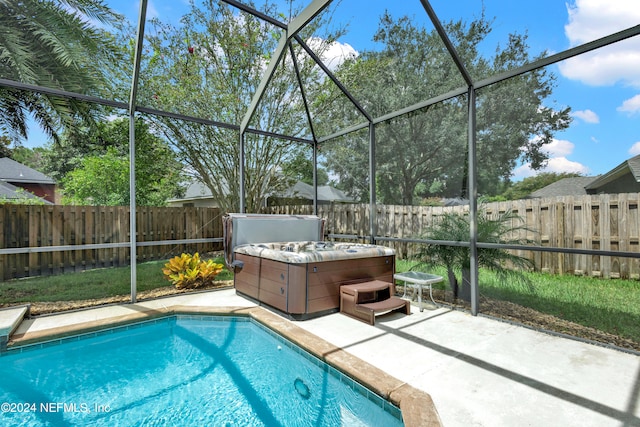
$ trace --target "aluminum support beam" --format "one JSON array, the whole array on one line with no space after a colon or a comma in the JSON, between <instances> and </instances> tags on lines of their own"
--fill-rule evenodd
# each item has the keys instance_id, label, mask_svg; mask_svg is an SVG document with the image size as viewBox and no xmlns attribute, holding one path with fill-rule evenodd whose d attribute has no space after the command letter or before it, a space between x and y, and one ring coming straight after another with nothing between
<instances>
[{"instance_id":1,"label":"aluminum support beam","mask_svg":"<svg viewBox=\"0 0 640 427\"><path fill-rule=\"evenodd\" d=\"M317 173L317 140L309 106L308 103L298 64L293 47L290 42L289 47L297 80L300 90L307 119L312 136L313 142L312 163L313 161L313 215L317 214L318 198L318 193L317 188L318 184Z\"/></svg>"},{"instance_id":2,"label":"aluminum support beam","mask_svg":"<svg viewBox=\"0 0 640 427\"><path fill-rule=\"evenodd\" d=\"M286 30L287 26L283 23L278 20L263 13L253 8L238 1L234 0L220 0L242 11L250 14L262 20L280 28Z\"/></svg>"},{"instance_id":3,"label":"aluminum support beam","mask_svg":"<svg viewBox=\"0 0 640 427\"><path fill-rule=\"evenodd\" d=\"M246 213L246 204L245 197L246 199L245 180L245 165L246 161L245 148L245 133L240 131L239 152L239 187L240 191L239 198L239 213Z\"/></svg>"},{"instance_id":4,"label":"aluminum support beam","mask_svg":"<svg viewBox=\"0 0 640 427\"><path fill-rule=\"evenodd\" d=\"M476 132L476 95L474 87L469 87L468 100L468 178L470 233L470 284L471 312L474 316L478 314L479 308L479 284L478 242L478 221L477 216L478 210L477 193L477 167Z\"/></svg>"},{"instance_id":5,"label":"aluminum support beam","mask_svg":"<svg viewBox=\"0 0 640 427\"><path fill-rule=\"evenodd\" d=\"M295 36L304 26L322 11L332 0L315 0L309 5L303 11L288 24L286 32L282 34L277 47L266 70L247 111L244 116L240 126L240 132L244 133L258 106L275 72L276 68L284 54L291 38Z\"/></svg>"},{"instance_id":6,"label":"aluminum support beam","mask_svg":"<svg viewBox=\"0 0 640 427\"><path fill-rule=\"evenodd\" d=\"M135 303L137 299L137 262L136 233L137 229L136 218L136 196L135 173L135 112L130 110L129 117L129 160L130 166L129 170L130 190L130 262L130 290L131 302Z\"/></svg>"},{"instance_id":7,"label":"aluminum support beam","mask_svg":"<svg viewBox=\"0 0 640 427\"><path fill-rule=\"evenodd\" d=\"M622 31L565 51L538 60L527 64L481 80L474 82L473 87L477 90L525 73L559 62L632 37L640 35L640 25ZM462 87L453 90L445 94L412 105L388 114L373 119L374 124L381 123L392 119L455 97L467 93L468 87ZM332 138L350 133L353 130L346 130L324 138L319 142L324 142ZM361 128L366 126L366 124L361 124Z\"/></svg>"},{"instance_id":8,"label":"aluminum support beam","mask_svg":"<svg viewBox=\"0 0 640 427\"><path fill-rule=\"evenodd\" d=\"M313 144L315 142L309 139L297 137L288 136L283 134L266 131L251 128L247 128L244 133L266 136L289 141L294 142L309 144Z\"/></svg>"},{"instance_id":9,"label":"aluminum support beam","mask_svg":"<svg viewBox=\"0 0 640 427\"><path fill-rule=\"evenodd\" d=\"M473 81L471 76L465 66L457 51L450 40L446 31L435 13L428 0L421 0L421 2L436 30L453 60L468 86L473 86Z\"/></svg>"},{"instance_id":10,"label":"aluminum support beam","mask_svg":"<svg viewBox=\"0 0 640 427\"><path fill-rule=\"evenodd\" d=\"M288 26L288 38L292 38L320 13L330 4L332 0L314 0L292 20Z\"/></svg>"},{"instance_id":11,"label":"aluminum support beam","mask_svg":"<svg viewBox=\"0 0 640 427\"><path fill-rule=\"evenodd\" d=\"M320 143L326 142L339 137L367 128L371 122L360 123L352 126L343 130L321 138L317 141Z\"/></svg>"},{"instance_id":12,"label":"aluminum support beam","mask_svg":"<svg viewBox=\"0 0 640 427\"><path fill-rule=\"evenodd\" d=\"M130 188L130 262L131 302L135 303L137 299L137 257L136 234L137 230L136 219L136 182L135 155L136 151L135 142L135 109L139 79L146 19L147 4L147 0L140 1L139 17L132 80L129 104L129 157L130 169L129 174Z\"/></svg>"},{"instance_id":13,"label":"aluminum support beam","mask_svg":"<svg viewBox=\"0 0 640 427\"><path fill-rule=\"evenodd\" d=\"M464 87L453 90L446 93L415 104L385 115L376 118L372 121L376 124L388 121L392 119L436 104L468 93L468 87Z\"/></svg>"},{"instance_id":14,"label":"aluminum support beam","mask_svg":"<svg viewBox=\"0 0 640 427\"><path fill-rule=\"evenodd\" d=\"M640 35L640 24L627 29L575 47L561 52L504 72L479 81L473 86L477 89L485 87L534 70L540 68L560 62L571 58L609 45L632 37Z\"/></svg>"},{"instance_id":15,"label":"aluminum support beam","mask_svg":"<svg viewBox=\"0 0 640 427\"><path fill-rule=\"evenodd\" d=\"M127 248L130 246L130 242L121 242L119 243L108 243L94 244L72 245L49 246L0 249L0 255L17 254L44 253L67 251L80 251L98 249ZM183 239L173 240L169 240L142 242L137 242L136 247L142 247L176 245L195 243L210 243L223 242L223 237L217 238Z\"/></svg>"},{"instance_id":16,"label":"aluminum support beam","mask_svg":"<svg viewBox=\"0 0 640 427\"><path fill-rule=\"evenodd\" d=\"M152 108L140 106L137 106L135 111L163 117L171 118L205 125L218 127L232 130L237 131L239 130L239 125L231 124L223 122L191 116L178 113L171 112L159 110Z\"/></svg>"},{"instance_id":17,"label":"aluminum support beam","mask_svg":"<svg viewBox=\"0 0 640 427\"><path fill-rule=\"evenodd\" d=\"M299 86L307 120L311 133L314 144L317 143L316 135L306 94L302 80L297 59L292 45L289 43L289 48L296 77Z\"/></svg>"},{"instance_id":18,"label":"aluminum support beam","mask_svg":"<svg viewBox=\"0 0 640 427\"><path fill-rule=\"evenodd\" d=\"M79 100L84 102L113 107L125 110L129 110L129 106L127 103L105 99L93 96L72 92L36 85L18 82L12 80L0 78L0 87L12 88L14 89L34 92L49 95Z\"/></svg>"},{"instance_id":19,"label":"aluminum support beam","mask_svg":"<svg viewBox=\"0 0 640 427\"><path fill-rule=\"evenodd\" d=\"M369 142L369 159L370 199L369 240L371 244L375 244L375 236L377 232L376 215L376 165L375 161L376 155L376 149L375 126L372 122L369 126L370 139Z\"/></svg>"},{"instance_id":20,"label":"aluminum support beam","mask_svg":"<svg viewBox=\"0 0 640 427\"><path fill-rule=\"evenodd\" d=\"M318 144L314 142L313 147L312 157L313 156L312 160L313 164L313 185L314 191L313 210L313 214L317 216L318 210L318 175L317 170L318 148Z\"/></svg>"},{"instance_id":21,"label":"aluminum support beam","mask_svg":"<svg viewBox=\"0 0 640 427\"><path fill-rule=\"evenodd\" d=\"M329 78L351 102L362 115L365 116L368 122L372 122L372 117L368 113L353 96L346 88L335 76L332 71L328 68L309 46L296 34L295 39L300 45Z\"/></svg>"},{"instance_id":22,"label":"aluminum support beam","mask_svg":"<svg viewBox=\"0 0 640 427\"><path fill-rule=\"evenodd\" d=\"M271 58L271 60L255 93L240 126L240 132L243 134L254 114L276 70L276 68L286 51L288 40L285 33L283 33L280 38L278 45Z\"/></svg>"}]
</instances>

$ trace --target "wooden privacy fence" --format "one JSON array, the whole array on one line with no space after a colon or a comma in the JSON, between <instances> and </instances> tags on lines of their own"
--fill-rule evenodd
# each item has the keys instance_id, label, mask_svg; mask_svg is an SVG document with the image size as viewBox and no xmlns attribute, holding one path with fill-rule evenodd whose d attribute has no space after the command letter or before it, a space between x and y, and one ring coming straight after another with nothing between
<instances>
[{"instance_id":1,"label":"wooden privacy fence","mask_svg":"<svg viewBox=\"0 0 640 427\"><path fill-rule=\"evenodd\" d=\"M518 200L483 204L480 208L485 209L490 216L510 210L517 214L523 221L513 225L523 226L531 231L522 233L517 237L530 239L534 246L628 252L638 253L638 256L628 257L589 255L532 251L516 251L519 255L527 257L534 261L536 270L559 274L571 274L613 278L640 278L640 215L638 207L640 193L629 193ZM377 205L376 209L377 237L416 238L424 237L425 230L447 211L468 212L468 206L446 207ZM325 219L325 233L343 234L363 236L369 236L369 204L355 205L318 205L318 215ZM269 207L268 213L308 214L313 210L310 206ZM394 247L400 257L412 256L418 245L398 242L383 242L383 244Z\"/></svg>"},{"instance_id":2,"label":"wooden privacy fence","mask_svg":"<svg viewBox=\"0 0 640 427\"><path fill-rule=\"evenodd\" d=\"M68 249L38 252L0 254L0 277L4 280L24 277L48 275L99 268L129 265L131 259L128 245L130 233L129 207L115 206L50 206L0 204L0 248L42 248L60 246L124 243L121 247L75 250ZM222 221L219 209L188 207L172 208L140 207L136 209L137 242L142 243L146 242L187 239L217 238L222 236ZM157 246L138 246L137 251L138 261L146 261L167 258L183 252L206 252L222 249L222 243L165 244Z\"/></svg>"},{"instance_id":3,"label":"wooden privacy fence","mask_svg":"<svg viewBox=\"0 0 640 427\"><path fill-rule=\"evenodd\" d=\"M486 204L480 206L491 215L510 210L522 217L522 225L531 230L519 236L529 238L536 246L630 252L639 254L631 257L590 255L533 251L519 251L520 255L533 259L536 270L554 273L620 278L640 278L640 230L639 193L521 200ZM35 206L0 204L0 248L21 248L129 242L129 207L69 206ZM0 254L0 277L4 280L13 278L53 274L97 268L128 265L130 261L129 248L123 247L12 254ZM137 210L137 241L141 242L222 237L222 213L216 208L141 208ZM406 238L424 238L424 231L447 211L467 212L467 206L444 207L378 205L376 211L377 237ZM369 204L331 204L318 206L318 215L325 219L325 233L358 236L360 241L367 241L369 233ZM144 261L167 258L183 252L205 252L223 249L221 243L177 244L138 247L138 259ZM311 205L266 207L264 213L299 214L312 214ZM386 241L381 243L395 248L399 257L412 256L416 251L418 244Z\"/></svg>"}]
</instances>

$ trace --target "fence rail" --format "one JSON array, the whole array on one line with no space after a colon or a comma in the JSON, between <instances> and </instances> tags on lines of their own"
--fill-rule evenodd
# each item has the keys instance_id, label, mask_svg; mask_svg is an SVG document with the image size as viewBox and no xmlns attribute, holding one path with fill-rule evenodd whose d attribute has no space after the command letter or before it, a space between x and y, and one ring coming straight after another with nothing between
<instances>
[{"instance_id":1,"label":"fence rail","mask_svg":"<svg viewBox=\"0 0 640 427\"><path fill-rule=\"evenodd\" d=\"M115 247L103 248L90 247L82 250L35 251L0 255L0 278L4 280L26 277L51 275L97 268L114 267L130 265L130 247L122 244L130 241L130 228L129 207L115 206L52 206L2 204L0 208L0 249L18 248L69 247L84 245L119 244ZM148 243L173 240L215 238L222 236L222 223L219 209L190 207L175 208L140 207L136 209L137 242L143 244L137 248L138 260L146 261L165 258L184 252L221 250L221 243L175 243L159 245L148 245Z\"/></svg>"},{"instance_id":2,"label":"fence rail","mask_svg":"<svg viewBox=\"0 0 640 427\"><path fill-rule=\"evenodd\" d=\"M521 200L483 204L482 208L491 216L510 210L523 219L521 224L530 230L518 236L532 241L534 245L543 247L637 253L637 257L531 251L516 251L521 255L533 260L537 270L561 274L571 274L613 278L640 278L640 193ZM29 248L129 242L129 207L77 206L39 206L0 204L0 248ZM182 252L206 252L222 249L220 242L175 243L154 245L148 243L172 240L222 238L222 213L216 208L141 208L137 210L137 224L138 260L145 261L166 258ZM46 251L0 255L0 277L4 280L23 277L46 275L97 268L129 265L130 259L129 248L125 245L120 247L76 250ZM422 237L426 229L447 211L467 212L466 206L446 207L378 205L376 209L376 237L411 239ZM325 234L358 236L363 241L368 241L370 209L368 204L332 204L318 206L318 215L325 219ZM297 214L312 214L312 206L266 207L264 213ZM416 252L418 243L384 241L385 245L395 248L399 257L411 256Z\"/></svg>"}]
</instances>

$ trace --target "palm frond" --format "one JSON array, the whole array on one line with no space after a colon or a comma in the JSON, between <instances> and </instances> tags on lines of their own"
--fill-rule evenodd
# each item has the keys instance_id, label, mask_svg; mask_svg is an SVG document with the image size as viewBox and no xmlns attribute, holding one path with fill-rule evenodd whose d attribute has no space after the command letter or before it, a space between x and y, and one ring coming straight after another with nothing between
<instances>
[{"instance_id":1,"label":"palm frond","mask_svg":"<svg viewBox=\"0 0 640 427\"><path fill-rule=\"evenodd\" d=\"M99 96L110 92L109 70L117 68L116 61L121 54L112 37L100 29L94 27L90 19L114 25L123 18L111 11L102 0L64 0L60 1L42 0L28 0L22 1L0 0L0 77L31 84L72 92ZM58 97L3 90L0 95L9 97L1 101L4 106L0 120L1 128L15 139L26 137L26 117L30 113L46 133L56 141L61 129L82 121L90 125L99 114L97 110L92 111L88 105L73 99L67 100Z\"/></svg>"},{"instance_id":2,"label":"palm frond","mask_svg":"<svg viewBox=\"0 0 640 427\"><path fill-rule=\"evenodd\" d=\"M477 230L478 242L502 244L533 244L526 234L534 232L526 227L521 217L511 211L501 212L495 215L488 215L486 209L479 209L477 217ZM497 248L478 248L477 254L479 266L496 273L498 278L505 283L517 283L525 285L532 289L530 284L522 272L533 268L533 262L510 251ZM451 281L451 277L454 272L469 271L471 260L469 247L434 243L421 245L416 255L419 266L432 266L437 265L446 267ZM455 242L470 242L470 224L468 212L446 212L435 220L426 230L422 237L426 240L431 240ZM463 283L454 277L456 283Z\"/></svg>"}]
</instances>

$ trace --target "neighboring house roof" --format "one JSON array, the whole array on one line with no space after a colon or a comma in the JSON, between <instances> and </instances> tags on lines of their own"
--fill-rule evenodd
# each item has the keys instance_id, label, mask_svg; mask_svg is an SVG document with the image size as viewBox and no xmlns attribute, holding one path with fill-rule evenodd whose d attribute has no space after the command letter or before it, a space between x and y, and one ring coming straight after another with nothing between
<instances>
[{"instance_id":1,"label":"neighboring house roof","mask_svg":"<svg viewBox=\"0 0 640 427\"><path fill-rule=\"evenodd\" d=\"M184 197L179 199L173 199L169 201L179 200L183 201L184 200L188 200L207 199L212 197L212 194L209 188L203 184L199 182L192 182L187 188Z\"/></svg>"},{"instance_id":2,"label":"neighboring house roof","mask_svg":"<svg viewBox=\"0 0 640 427\"><path fill-rule=\"evenodd\" d=\"M563 196L570 196L587 195L586 186L599 177L572 177L564 178L538 190L533 192L526 197L530 198L539 198Z\"/></svg>"},{"instance_id":3,"label":"neighboring house roof","mask_svg":"<svg viewBox=\"0 0 640 427\"><path fill-rule=\"evenodd\" d=\"M300 181L280 194L276 197L289 198L301 198L309 200L314 200L314 191L312 186ZM318 186L318 201L339 202L354 202L354 200L348 196L342 191L330 186Z\"/></svg>"},{"instance_id":4,"label":"neighboring house roof","mask_svg":"<svg viewBox=\"0 0 640 427\"><path fill-rule=\"evenodd\" d=\"M625 161L610 171L598 177L586 186L586 190L596 190L604 185L616 180L629 173L632 175L636 182L640 182L640 155L638 155Z\"/></svg>"},{"instance_id":5,"label":"neighboring house roof","mask_svg":"<svg viewBox=\"0 0 640 427\"><path fill-rule=\"evenodd\" d=\"M192 201L212 198L211 190L200 182L193 182L188 187L183 198L169 200L168 202L178 202ZM312 186L302 182L299 182L283 192L275 195L276 197L289 198L302 198L312 200L314 196ZM318 186L318 201L353 202L353 199L349 197L342 191L330 186Z\"/></svg>"},{"instance_id":6,"label":"neighboring house roof","mask_svg":"<svg viewBox=\"0 0 640 427\"><path fill-rule=\"evenodd\" d=\"M0 180L8 182L17 183L49 184L56 184L53 179L38 171L28 167L7 157L0 158Z\"/></svg>"},{"instance_id":7,"label":"neighboring house roof","mask_svg":"<svg viewBox=\"0 0 640 427\"><path fill-rule=\"evenodd\" d=\"M469 205L469 200L458 197L456 198L445 198L441 199L442 204L447 207L454 206L464 206Z\"/></svg>"},{"instance_id":8,"label":"neighboring house roof","mask_svg":"<svg viewBox=\"0 0 640 427\"><path fill-rule=\"evenodd\" d=\"M0 180L0 199L6 199L10 200L19 199L37 199L41 200L44 204L54 204L42 198L36 196L31 193L4 181Z\"/></svg>"}]
</instances>

